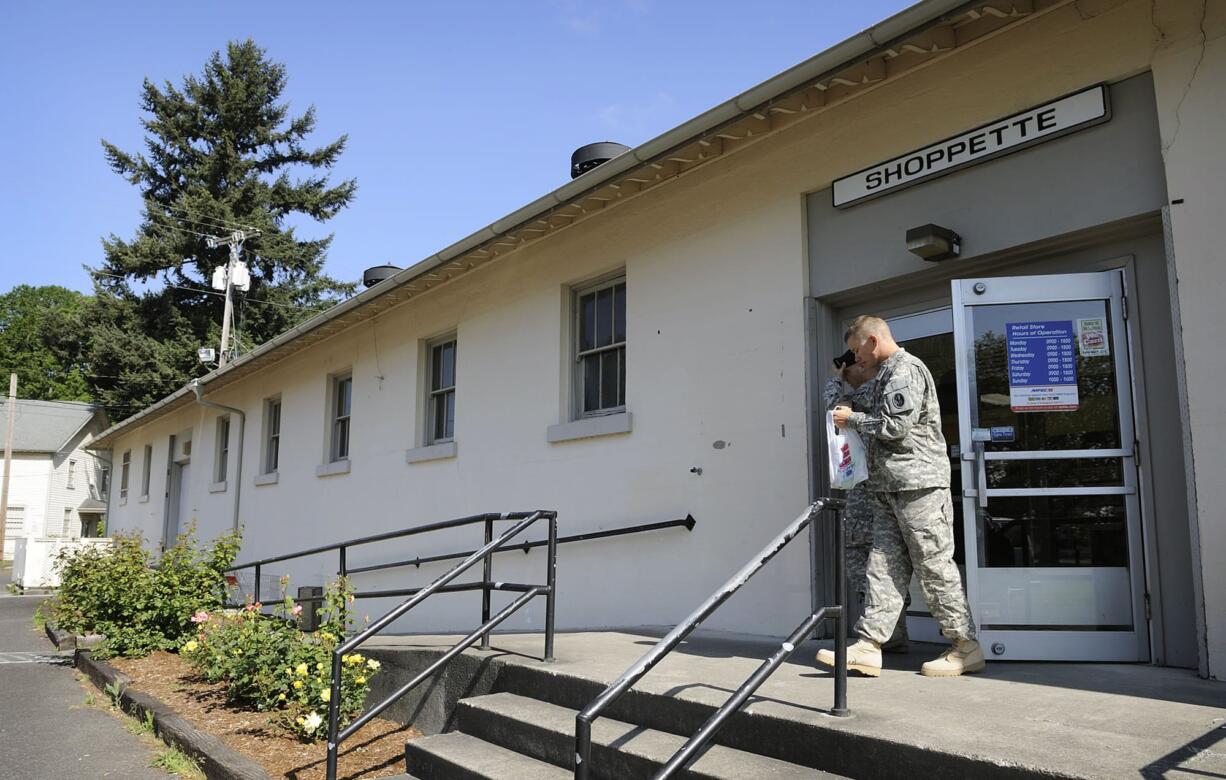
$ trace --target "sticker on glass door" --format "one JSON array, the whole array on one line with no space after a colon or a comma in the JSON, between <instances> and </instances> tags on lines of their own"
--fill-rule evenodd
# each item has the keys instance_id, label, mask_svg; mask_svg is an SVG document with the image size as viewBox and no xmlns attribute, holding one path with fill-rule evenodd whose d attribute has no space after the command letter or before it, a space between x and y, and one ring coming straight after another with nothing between
<instances>
[{"instance_id":1,"label":"sticker on glass door","mask_svg":"<svg viewBox=\"0 0 1226 780\"><path fill-rule=\"evenodd\" d=\"M1008 371L1011 411L1018 412L1076 411L1079 407L1079 400L1073 324L1071 320L1052 321L1006 322Z\"/></svg>"}]
</instances>

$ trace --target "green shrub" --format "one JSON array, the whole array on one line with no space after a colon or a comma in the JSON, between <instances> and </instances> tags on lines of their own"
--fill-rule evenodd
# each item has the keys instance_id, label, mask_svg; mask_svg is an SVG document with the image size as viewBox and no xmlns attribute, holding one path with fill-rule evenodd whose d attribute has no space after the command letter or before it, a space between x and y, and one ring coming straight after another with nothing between
<instances>
[{"instance_id":1,"label":"green shrub","mask_svg":"<svg viewBox=\"0 0 1226 780\"><path fill-rule=\"evenodd\" d=\"M240 536L230 532L218 538L209 549L200 549L191 527L155 563L139 535L116 535L113 548L86 547L62 551L56 562L62 582L52 606L52 615L59 628L79 634L98 633L107 639L93 651L97 657L142 656L159 649L176 649L193 630L192 613L219 609L225 598L224 571L232 564L240 544Z\"/></svg>"},{"instance_id":2,"label":"green shrub","mask_svg":"<svg viewBox=\"0 0 1226 780\"><path fill-rule=\"evenodd\" d=\"M198 634L183 644L180 653L208 682L225 682L227 700L250 704L262 711L276 711L282 724L307 741L324 738L330 693L332 653L348 629L345 605L352 600L348 583L342 580L326 588L319 630L308 634L298 630L295 620L297 610L288 596L273 608L273 615L262 615L260 603L248 604L244 609L217 614L199 613L192 617L200 626ZM356 653L343 657L340 711L342 727L362 712L370 681L377 672L380 663Z\"/></svg>"}]
</instances>

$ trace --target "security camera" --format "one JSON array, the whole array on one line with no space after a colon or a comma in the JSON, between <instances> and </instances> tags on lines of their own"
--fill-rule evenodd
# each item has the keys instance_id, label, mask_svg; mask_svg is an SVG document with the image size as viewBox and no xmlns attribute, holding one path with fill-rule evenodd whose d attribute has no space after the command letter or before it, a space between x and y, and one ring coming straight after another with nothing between
<instances>
[{"instance_id":1,"label":"security camera","mask_svg":"<svg viewBox=\"0 0 1226 780\"><path fill-rule=\"evenodd\" d=\"M215 361L215 350L212 348L198 348L198 358L201 363L211 363Z\"/></svg>"}]
</instances>

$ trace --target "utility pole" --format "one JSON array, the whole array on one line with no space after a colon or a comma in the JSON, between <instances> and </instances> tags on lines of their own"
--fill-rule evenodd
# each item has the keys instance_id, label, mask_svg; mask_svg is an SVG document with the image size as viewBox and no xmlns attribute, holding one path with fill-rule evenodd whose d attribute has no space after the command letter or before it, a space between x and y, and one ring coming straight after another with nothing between
<instances>
[{"instance_id":1,"label":"utility pole","mask_svg":"<svg viewBox=\"0 0 1226 780\"><path fill-rule=\"evenodd\" d=\"M226 238L211 236L205 239L209 249L224 245L229 248L229 258L226 266L217 268L214 273L213 284L215 288L224 290L224 308L220 348L218 358L218 367L223 367L231 360L230 341L233 317L232 288L237 287L244 290L249 289L250 284L248 271L240 260L242 244L246 239L259 234L259 230L235 230ZM221 280L218 279L218 272L221 272Z\"/></svg>"},{"instance_id":2,"label":"utility pole","mask_svg":"<svg viewBox=\"0 0 1226 780\"><path fill-rule=\"evenodd\" d=\"M7 415L7 424L5 437L3 474L0 480L0 560L3 560L3 551L7 524L9 484L11 467L13 433L15 418L17 383L17 375L14 371L10 376Z\"/></svg>"}]
</instances>

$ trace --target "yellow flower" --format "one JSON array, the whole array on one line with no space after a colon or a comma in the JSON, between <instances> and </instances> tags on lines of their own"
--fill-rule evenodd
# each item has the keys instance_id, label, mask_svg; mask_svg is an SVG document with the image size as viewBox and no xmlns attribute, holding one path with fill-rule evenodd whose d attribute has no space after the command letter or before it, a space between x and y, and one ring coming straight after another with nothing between
<instances>
[{"instance_id":1,"label":"yellow flower","mask_svg":"<svg viewBox=\"0 0 1226 780\"><path fill-rule=\"evenodd\" d=\"M197 642L194 640L190 640L184 645L184 649L188 652L194 652L197 648Z\"/></svg>"},{"instance_id":2,"label":"yellow flower","mask_svg":"<svg viewBox=\"0 0 1226 780\"><path fill-rule=\"evenodd\" d=\"M306 676L308 673L308 668L306 663L300 663L296 668L296 673L300 676Z\"/></svg>"},{"instance_id":3,"label":"yellow flower","mask_svg":"<svg viewBox=\"0 0 1226 780\"><path fill-rule=\"evenodd\" d=\"M242 654L242 650L238 648L234 648L232 652L234 656L241 656Z\"/></svg>"},{"instance_id":4,"label":"yellow flower","mask_svg":"<svg viewBox=\"0 0 1226 780\"><path fill-rule=\"evenodd\" d=\"M325 703L330 701L331 692L329 688L324 688L320 693L320 699Z\"/></svg>"},{"instance_id":5,"label":"yellow flower","mask_svg":"<svg viewBox=\"0 0 1226 780\"><path fill-rule=\"evenodd\" d=\"M288 676L293 674L293 669L289 667L285 667L285 672Z\"/></svg>"},{"instance_id":6,"label":"yellow flower","mask_svg":"<svg viewBox=\"0 0 1226 780\"><path fill-rule=\"evenodd\" d=\"M356 683L360 685L365 684L366 680L367 679L363 676L358 676L355 680Z\"/></svg>"},{"instance_id":7,"label":"yellow flower","mask_svg":"<svg viewBox=\"0 0 1226 780\"><path fill-rule=\"evenodd\" d=\"M300 725L302 725L305 721L304 717L300 716L296 719L296 723Z\"/></svg>"},{"instance_id":8,"label":"yellow flower","mask_svg":"<svg viewBox=\"0 0 1226 780\"><path fill-rule=\"evenodd\" d=\"M303 682L300 680L295 680L292 686L296 689L301 689L303 686Z\"/></svg>"},{"instance_id":9,"label":"yellow flower","mask_svg":"<svg viewBox=\"0 0 1226 780\"><path fill-rule=\"evenodd\" d=\"M319 661L316 665L316 670L318 671L322 671L325 667L324 663Z\"/></svg>"},{"instance_id":10,"label":"yellow flower","mask_svg":"<svg viewBox=\"0 0 1226 780\"><path fill-rule=\"evenodd\" d=\"M367 660L367 667L373 671L377 671L380 667L380 662L374 659Z\"/></svg>"},{"instance_id":11,"label":"yellow flower","mask_svg":"<svg viewBox=\"0 0 1226 780\"><path fill-rule=\"evenodd\" d=\"M285 701L287 698L285 693L280 693L278 697L279 702L280 701Z\"/></svg>"}]
</instances>

